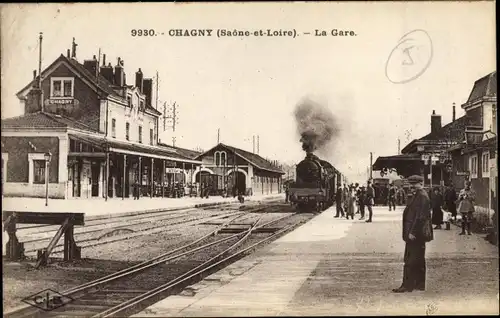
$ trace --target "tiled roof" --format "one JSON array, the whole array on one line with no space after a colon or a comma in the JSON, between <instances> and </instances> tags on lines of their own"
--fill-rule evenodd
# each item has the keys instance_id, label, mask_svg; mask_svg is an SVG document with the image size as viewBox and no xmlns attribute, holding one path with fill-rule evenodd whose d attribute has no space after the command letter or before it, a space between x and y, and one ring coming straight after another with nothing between
<instances>
[{"instance_id":1,"label":"tiled roof","mask_svg":"<svg viewBox=\"0 0 500 318\"><path fill-rule=\"evenodd\" d=\"M121 96L113 89L112 84L106 78L99 74L97 77L89 71L81 64L77 60L68 58L62 54L53 63L42 72L42 77L44 77L48 70L55 64L60 61L65 61L74 68L79 73L94 85L107 94L124 100L126 100ZM146 105L146 109L156 114L160 115L161 113L150 105ZM18 94L23 91L27 88L33 86L34 80L23 88Z\"/></svg>"},{"instance_id":2,"label":"tiled roof","mask_svg":"<svg viewBox=\"0 0 500 318\"><path fill-rule=\"evenodd\" d=\"M1 122L2 128L72 128L82 130L90 131L94 131L92 128L82 123L61 115L54 114L42 112L37 112L35 113L31 113L16 117L4 119Z\"/></svg>"},{"instance_id":3,"label":"tiled roof","mask_svg":"<svg viewBox=\"0 0 500 318\"><path fill-rule=\"evenodd\" d=\"M433 141L446 140L452 142L462 142L465 138L465 130L467 123L466 116L463 116L444 126L436 132L428 134L417 140L426 141Z\"/></svg>"},{"instance_id":4,"label":"tiled roof","mask_svg":"<svg viewBox=\"0 0 500 318\"><path fill-rule=\"evenodd\" d=\"M63 55L60 56L64 59L74 67L83 75L96 86L108 94L123 99L117 92L113 90L108 80L99 74L97 77L86 69L84 66L77 61L73 59L68 58Z\"/></svg>"},{"instance_id":5,"label":"tiled roof","mask_svg":"<svg viewBox=\"0 0 500 318\"><path fill-rule=\"evenodd\" d=\"M496 71L495 71L479 79L475 82L472 90L467 101L469 103L480 98L484 97L497 96L497 80Z\"/></svg>"},{"instance_id":6,"label":"tiled roof","mask_svg":"<svg viewBox=\"0 0 500 318\"><path fill-rule=\"evenodd\" d=\"M164 148L156 146L151 146L142 144L138 144L107 138L109 139L105 139L104 135L97 135L93 136L80 134L70 134L70 137L76 139L92 144L98 147L104 148L106 144L107 145L112 148L143 153L145 157L149 154L161 156L165 157L168 159L180 161L193 161L192 159L186 157L181 154L175 152L169 151Z\"/></svg>"},{"instance_id":7,"label":"tiled roof","mask_svg":"<svg viewBox=\"0 0 500 318\"><path fill-rule=\"evenodd\" d=\"M170 146L162 143L158 143L158 146L167 148L177 152L179 154L183 156L191 159L195 159L197 157L201 154L201 152L183 148Z\"/></svg>"},{"instance_id":8,"label":"tiled roof","mask_svg":"<svg viewBox=\"0 0 500 318\"><path fill-rule=\"evenodd\" d=\"M282 170L276 167L269 162L265 159L258 155L238 148L226 145L222 143L220 143L215 147L220 145L228 149L235 152L235 153L255 166L259 169L273 172L282 174L286 174ZM198 158L204 154L200 154L195 158Z\"/></svg>"}]
</instances>

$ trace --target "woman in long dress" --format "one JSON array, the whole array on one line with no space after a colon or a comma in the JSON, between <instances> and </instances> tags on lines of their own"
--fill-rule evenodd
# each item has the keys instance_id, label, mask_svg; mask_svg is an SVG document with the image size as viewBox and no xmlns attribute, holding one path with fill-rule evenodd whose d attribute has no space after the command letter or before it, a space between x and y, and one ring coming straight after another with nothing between
<instances>
[{"instance_id":1,"label":"woman in long dress","mask_svg":"<svg viewBox=\"0 0 500 318\"><path fill-rule=\"evenodd\" d=\"M439 190L439 188L435 187L433 193L431 197L432 213L432 224L436 225L435 226L434 229L441 229L441 228L443 221L443 212L441 208L443 204L443 198Z\"/></svg>"},{"instance_id":2,"label":"woman in long dress","mask_svg":"<svg viewBox=\"0 0 500 318\"><path fill-rule=\"evenodd\" d=\"M346 213L346 217L348 220L350 216L352 220L353 218L354 220L354 216L356 209L356 192L354 188L354 187L351 186L349 191L348 198L348 205Z\"/></svg>"}]
</instances>

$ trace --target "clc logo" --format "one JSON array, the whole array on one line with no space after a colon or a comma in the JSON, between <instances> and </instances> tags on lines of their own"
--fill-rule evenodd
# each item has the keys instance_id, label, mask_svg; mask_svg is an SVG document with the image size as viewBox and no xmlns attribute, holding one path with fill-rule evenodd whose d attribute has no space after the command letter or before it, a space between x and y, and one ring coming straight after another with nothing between
<instances>
[{"instance_id":1,"label":"clc logo","mask_svg":"<svg viewBox=\"0 0 500 318\"><path fill-rule=\"evenodd\" d=\"M52 290L48 289L23 299L23 302L46 311L50 311L65 305L74 300L70 297L64 295Z\"/></svg>"}]
</instances>

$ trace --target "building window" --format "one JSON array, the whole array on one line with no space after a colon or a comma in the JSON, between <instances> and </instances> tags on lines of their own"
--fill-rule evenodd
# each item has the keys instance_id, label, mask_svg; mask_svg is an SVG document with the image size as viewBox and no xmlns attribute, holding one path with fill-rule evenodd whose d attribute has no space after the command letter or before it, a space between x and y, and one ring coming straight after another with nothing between
<instances>
[{"instance_id":1,"label":"building window","mask_svg":"<svg viewBox=\"0 0 500 318\"><path fill-rule=\"evenodd\" d=\"M496 106L494 103L492 106L492 132L496 134L497 130L497 124L496 119L497 111Z\"/></svg>"},{"instance_id":2,"label":"building window","mask_svg":"<svg viewBox=\"0 0 500 318\"><path fill-rule=\"evenodd\" d=\"M220 152L220 158L221 166L226 166L227 164L227 155L225 151L221 151L223 152Z\"/></svg>"},{"instance_id":3,"label":"building window","mask_svg":"<svg viewBox=\"0 0 500 318\"><path fill-rule=\"evenodd\" d=\"M51 95L50 93L51 98L70 98L74 96L74 78L70 78L52 77L51 80Z\"/></svg>"},{"instance_id":4,"label":"building window","mask_svg":"<svg viewBox=\"0 0 500 318\"><path fill-rule=\"evenodd\" d=\"M489 152L484 152L482 156L482 177L488 177L489 171Z\"/></svg>"},{"instance_id":5,"label":"building window","mask_svg":"<svg viewBox=\"0 0 500 318\"><path fill-rule=\"evenodd\" d=\"M130 95L128 95L127 98L128 107L132 108L133 104L132 106L132 99Z\"/></svg>"},{"instance_id":6,"label":"building window","mask_svg":"<svg viewBox=\"0 0 500 318\"><path fill-rule=\"evenodd\" d=\"M126 125L126 133L125 137L127 141L130 140L130 123L127 122Z\"/></svg>"},{"instance_id":7,"label":"building window","mask_svg":"<svg viewBox=\"0 0 500 318\"><path fill-rule=\"evenodd\" d=\"M474 155L470 157L469 164L469 169L471 177L472 178L477 178L478 161L477 163L478 158L477 155Z\"/></svg>"},{"instance_id":8,"label":"building window","mask_svg":"<svg viewBox=\"0 0 500 318\"><path fill-rule=\"evenodd\" d=\"M142 126L139 126L138 131L139 135L138 139L139 143L142 143Z\"/></svg>"},{"instance_id":9,"label":"building window","mask_svg":"<svg viewBox=\"0 0 500 318\"><path fill-rule=\"evenodd\" d=\"M217 150L214 154L215 165L218 166L220 166L220 152L218 151Z\"/></svg>"},{"instance_id":10,"label":"building window","mask_svg":"<svg viewBox=\"0 0 500 318\"><path fill-rule=\"evenodd\" d=\"M33 178L34 176L33 183L36 184L45 184L45 172L46 164L45 160L33 160L33 168L34 166L33 174L34 172Z\"/></svg>"},{"instance_id":11,"label":"building window","mask_svg":"<svg viewBox=\"0 0 500 318\"><path fill-rule=\"evenodd\" d=\"M116 119L113 118L112 121L112 131L111 133L113 138L116 138Z\"/></svg>"},{"instance_id":12,"label":"building window","mask_svg":"<svg viewBox=\"0 0 500 318\"><path fill-rule=\"evenodd\" d=\"M143 111L144 109L144 101L141 100L139 104L139 110Z\"/></svg>"},{"instance_id":13,"label":"building window","mask_svg":"<svg viewBox=\"0 0 500 318\"><path fill-rule=\"evenodd\" d=\"M154 130L152 129L150 129L150 145L154 145Z\"/></svg>"}]
</instances>

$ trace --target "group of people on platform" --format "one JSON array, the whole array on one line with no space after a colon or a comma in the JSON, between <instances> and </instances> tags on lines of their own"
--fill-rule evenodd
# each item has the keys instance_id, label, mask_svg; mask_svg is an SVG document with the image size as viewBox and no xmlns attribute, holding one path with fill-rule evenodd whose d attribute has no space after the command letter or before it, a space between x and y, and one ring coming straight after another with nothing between
<instances>
[{"instance_id":1,"label":"group of people on platform","mask_svg":"<svg viewBox=\"0 0 500 318\"><path fill-rule=\"evenodd\" d=\"M451 214L451 218L450 222L457 222L457 214L460 213L462 220L462 230L459 235L464 235L466 234L471 235L471 222L473 217L474 207L474 202L476 198L476 193L472 190L470 182L467 181L464 188L460 191L458 195L453 184L450 184L444 191L439 187L435 187L429 195L432 209L432 224L435 226L434 229L441 229L444 222L444 214L443 209L447 211Z\"/></svg>"},{"instance_id":2,"label":"group of people on platform","mask_svg":"<svg viewBox=\"0 0 500 318\"><path fill-rule=\"evenodd\" d=\"M354 214L360 214L360 220L365 220L365 207L369 213L367 221L366 219L367 224L372 222L373 212L372 208L374 204L375 195L375 191L370 180L368 180L366 188L363 184L360 187L359 183L352 184L348 186L345 183L344 186L339 185L335 195L336 207L336 213L335 218L344 217L354 219Z\"/></svg>"}]
</instances>

